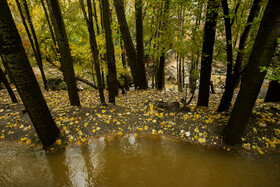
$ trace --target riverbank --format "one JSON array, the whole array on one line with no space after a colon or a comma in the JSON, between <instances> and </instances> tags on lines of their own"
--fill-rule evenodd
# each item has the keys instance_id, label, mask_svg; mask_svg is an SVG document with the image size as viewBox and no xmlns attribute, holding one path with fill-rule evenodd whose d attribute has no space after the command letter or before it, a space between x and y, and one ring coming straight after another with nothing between
<instances>
[{"instance_id":1,"label":"riverbank","mask_svg":"<svg viewBox=\"0 0 280 187\"><path fill-rule=\"evenodd\" d=\"M55 150L55 148L65 148L69 143L86 144L90 138L97 138L103 135L108 135L115 134L120 136L127 133L148 134L161 134L174 137L192 143L215 148L219 148L231 151L235 149L255 152L260 154L264 154L268 152L280 152L280 104L265 103L261 100L257 100L251 119L247 127L240 146L231 147L224 144L222 138L222 131L229 119L230 113L215 113L219 102L220 94L210 94L210 103L208 108L195 108L196 96L190 106L185 106L180 102L184 95L183 93L175 92L161 92L150 89L146 91L130 91L123 95L120 94L116 99L116 105L109 104L106 106L99 105L98 91L94 90L79 91L82 107L73 107L69 105L67 91L57 91L43 92L54 119L61 131L61 137L56 143L51 151ZM27 113L24 112L24 107L21 102L18 104L11 104L6 90L0 90L0 122L1 140L15 141L21 144L26 144L35 149L42 149L40 143L33 127Z\"/></svg>"}]
</instances>

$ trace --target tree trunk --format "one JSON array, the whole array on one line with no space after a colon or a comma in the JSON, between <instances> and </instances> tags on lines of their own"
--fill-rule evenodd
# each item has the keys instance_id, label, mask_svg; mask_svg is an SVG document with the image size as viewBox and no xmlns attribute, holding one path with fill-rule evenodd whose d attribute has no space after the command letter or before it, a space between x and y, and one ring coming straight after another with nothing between
<instances>
[{"instance_id":1,"label":"tree trunk","mask_svg":"<svg viewBox=\"0 0 280 187\"><path fill-rule=\"evenodd\" d=\"M139 70L137 64L136 65L137 59L136 52L132 41L127 23L125 15L123 0L114 0L115 9L117 16L118 22L120 26L121 35L124 42L124 44L126 52L128 58L128 62L131 69L131 71L135 85L136 89L139 85Z\"/></svg>"},{"instance_id":2,"label":"tree trunk","mask_svg":"<svg viewBox=\"0 0 280 187\"><path fill-rule=\"evenodd\" d=\"M96 28L97 34L98 36L100 33L100 31L98 22L97 13L96 4L95 0L93 0L93 8L94 12L93 10L93 15L95 19Z\"/></svg>"},{"instance_id":3,"label":"tree trunk","mask_svg":"<svg viewBox=\"0 0 280 187\"><path fill-rule=\"evenodd\" d=\"M148 85L147 86L147 81L145 68L144 57L144 53L143 34L143 23L142 4L142 0L136 0L135 3L135 8L136 26L136 33L137 51L137 57L138 69L139 85L139 89L147 89Z\"/></svg>"},{"instance_id":4,"label":"tree trunk","mask_svg":"<svg viewBox=\"0 0 280 187\"><path fill-rule=\"evenodd\" d=\"M13 80L21 98L29 115L37 133L44 147L51 145L58 137L60 132L55 123L48 108L44 99L37 81L30 65L26 54L22 45L20 37L13 20L10 10L6 0L0 0L0 43L0 52L2 55L4 60L3 63L9 75Z\"/></svg>"},{"instance_id":5,"label":"tree trunk","mask_svg":"<svg viewBox=\"0 0 280 187\"><path fill-rule=\"evenodd\" d=\"M246 44L246 42L248 39L250 31L252 27L252 23L254 19L258 13L260 0L254 0L250 13L248 17L247 24L244 31L241 36L239 44L239 49L236 60L233 73L232 74L232 70L228 70L233 68L228 66L230 65L228 63L227 75L225 91L224 92L221 101L219 105L218 112L228 111L230 107L234 92L234 90L239 79L240 75L240 71L242 63L243 57L243 52L245 48ZM223 0L223 7L227 6L226 5Z\"/></svg>"},{"instance_id":6,"label":"tree trunk","mask_svg":"<svg viewBox=\"0 0 280 187\"><path fill-rule=\"evenodd\" d=\"M104 0L102 1L102 5L103 11L102 9L103 15L104 26L106 41L106 52L108 71L108 78L107 83L108 81L109 98L109 102L115 104L115 96L117 91L118 93L117 80L116 69L115 60L114 47L113 43L111 27L110 23L110 19L109 4L108 0Z\"/></svg>"},{"instance_id":7,"label":"tree trunk","mask_svg":"<svg viewBox=\"0 0 280 187\"><path fill-rule=\"evenodd\" d=\"M37 63L38 66L41 73L44 86L45 90L48 90L47 80L43 69L42 56L40 50L39 43L37 37L32 21L28 7L27 2L28 1L24 0L23 3L26 15L28 22L33 38L35 45L35 50L37 51L34 51Z\"/></svg>"},{"instance_id":8,"label":"tree trunk","mask_svg":"<svg viewBox=\"0 0 280 187\"><path fill-rule=\"evenodd\" d=\"M270 81L268 90L267 91L266 96L264 102L280 102L280 83L277 81Z\"/></svg>"},{"instance_id":9,"label":"tree trunk","mask_svg":"<svg viewBox=\"0 0 280 187\"><path fill-rule=\"evenodd\" d=\"M90 45L93 58L94 62L95 69L98 85L99 94L101 103L105 103L105 98L104 96L102 83L100 70L99 59L99 52L96 41L95 32L93 25L93 17L91 0L87 0L88 12L88 17L87 15L84 4L83 0L80 0L81 7L84 14L84 17L87 23L89 35Z\"/></svg>"},{"instance_id":10,"label":"tree trunk","mask_svg":"<svg viewBox=\"0 0 280 187\"><path fill-rule=\"evenodd\" d=\"M161 55L159 60L159 64L157 68L156 85L158 90L163 90L165 85L165 61L166 49L165 45L162 49ZM165 0L164 7L163 17L162 26L159 26L159 30L161 30L161 33L164 33L166 32L167 28L167 20L168 20L170 0ZM161 34L160 38L161 36L162 38L162 34Z\"/></svg>"},{"instance_id":11,"label":"tree trunk","mask_svg":"<svg viewBox=\"0 0 280 187\"><path fill-rule=\"evenodd\" d=\"M218 12L218 4L216 0L208 0L206 19L204 30L203 44L201 62L200 80L199 93L197 106L204 106L208 107L209 95L209 89L211 74L211 70L213 54L213 51L215 39L216 27Z\"/></svg>"},{"instance_id":12,"label":"tree trunk","mask_svg":"<svg viewBox=\"0 0 280 187\"><path fill-rule=\"evenodd\" d=\"M249 60L247 70L244 75L239 93L228 123L223 132L224 136L225 143L232 145L240 143L242 136L251 115L254 104L256 100L264 79L266 72L260 72L259 67L265 66L269 66L274 52L276 48L277 44L277 39L280 35L280 1L276 0L269 0L262 20L260 26Z\"/></svg>"},{"instance_id":13,"label":"tree trunk","mask_svg":"<svg viewBox=\"0 0 280 187\"><path fill-rule=\"evenodd\" d=\"M80 102L78 92L73 65L73 58L72 60L70 49L66 32L64 22L62 16L61 11L58 0L47 0L47 3L49 8L50 14L54 29L61 57L60 61L64 78L65 83L66 82L70 103L73 106L80 106Z\"/></svg>"},{"instance_id":14,"label":"tree trunk","mask_svg":"<svg viewBox=\"0 0 280 187\"><path fill-rule=\"evenodd\" d=\"M45 5L44 0L41 0L41 3L46 17L48 25L51 35L55 49L57 49L57 44L54 33L51 23L49 17L47 10Z\"/></svg>"},{"instance_id":15,"label":"tree trunk","mask_svg":"<svg viewBox=\"0 0 280 187\"><path fill-rule=\"evenodd\" d=\"M0 66L0 83L3 82L3 83L6 88L13 103L17 103L18 102L14 93L12 89L9 84L8 80L7 80L5 75Z\"/></svg>"}]
</instances>

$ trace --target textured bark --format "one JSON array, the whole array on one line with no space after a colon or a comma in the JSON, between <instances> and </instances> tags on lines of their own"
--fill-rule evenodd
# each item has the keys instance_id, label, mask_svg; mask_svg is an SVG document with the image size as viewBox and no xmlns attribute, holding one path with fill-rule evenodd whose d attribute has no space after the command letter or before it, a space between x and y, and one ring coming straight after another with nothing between
<instances>
[{"instance_id":1,"label":"textured bark","mask_svg":"<svg viewBox=\"0 0 280 187\"><path fill-rule=\"evenodd\" d=\"M118 22L120 26L121 35L124 42L125 50L126 50L126 54L128 58L128 63L131 69L132 76L135 84L136 89L139 85L139 76L137 63L137 58L136 53L131 37L127 23L124 7L123 0L114 0L115 9L117 16Z\"/></svg>"},{"instance_id":2,"label":"textured bark","mask_svg":"<svg viewBox=\"0 0 280 187\"><path fill-rule=\"evenodd\" d=\"M213 51L215 39L216 27L218 12L218 4L216 0L208 0L206 19L204 30L203 44L201 62L200 80L199 91L198 101L197 106L204 106L208 107L209 95L209 89L211 74L211 70L213 54Z\"/></svg>"},{"instance_id":3,"label":"textured bark","mask_svg":"<svg viewBox=\"0 0 280 187\"><path fill-rule=\"evenodd\" d=\"M47 0L47 2L49 9L53 27L55 32L56 38L58 44L59 50L61 57L60 61L64 78L65 83L66 82L70 103L73 106L80 106L80 102L78 92L73 65L73 61L71 55L70 49L66 32L65 27L60 8L58 1L59 0Z\"/></svg>"},{"instance_id":4,"label":"textured bark","mask_svg":"<svg viewBox=\"0 0 280 187\"><path fill-rule=\"evenodd\" d=\"M95 69L98 85L99 94L101 103L105 103L105 99L103 91L103 87L101 77L99 61L99 52L96 41L95 32L93 25L93 20L92 5L91 0L87 0L88 12L88 17L87 15L84 4L83 0L80 0L81 7L84 15L84 17L87 23L89 35L90 45L91 50L94 62Z\"/></svg>"},{"instance_id":5,"label":"textured bark","mask_svg":"<svg viewBox=\"0 0 280 187\"><path fill-rule=\"evenodd\" d=\"M268 88L264 102L280 102L280 83L277 81L271 81L269 84L269 88Z\"/></svg>"},{"instance_id":6,"label":"textured bark","mask_svg":"<svg viewBox=\"0 0 280 187\"><path fill-rule=\"evenodd\" d=\"M143 33L143 23L142 4L142 0L136 0L135 3L135 8L136 26L136 34L137 52L137 63L138 67L139 83L139 89L147 89L148 85L147 84L147 80L145 68L144 57L144 52Z\"/></svg>"},{"instance_id":7,"label":"textured bark","mask_svg":"<svg viewBox=\"0 0 280 187\"><path fill-rule=\"evenodd\" d=\"M13 81L16 87L23 102L32 122L39 137L41 141L44 146L48 146L52 144L58 137L59 133L59 129L57 128L44 99L37 81L28 60L27 56L25 52L18 32L15 25L10 11L7 2L4 0L0 0L0 52L2 55L4 60L3 62L6 70Z\"/></svg>"},{"instance_id":8,"label":"textured bark","mask_svg":"<svg viewBox=\"0 0 280 187\"><path fill-rule=\"evenodd\" d=\"M114 47L112 37L112 33L111 29L110 20L109 4L108 0L104 0L102 1L102 5L103 11L102 9L103 15L104 26L106 41L106 52L108 71L108 78L107 83L108 81L109 98L109 102L115 104L115 97L117 90L118 92L117 82L116 69L115 60Z\"/></svg>"},{"instance_id":9,"label":"textured bark","mask_svg":"<svg viewBox=\"0 0 280 187\"><path fill-rule=\"evenodd\" d=\"M6 88L13 103L17 103L18 102L14 93L12 89L9 84L8 80L7 80L5 75L0 66L0 83L2 82Z\"/></svg>"},{"instance_id":10,"label":"textured bark","mask_svg":"<svg viewBox=\"0 0 280 187\"><path fill-rule=\"evenodd\" d=\"M276 0L270 0L265 11L264 16L261 22L260 26L252 51L248 64L248 68L243 77L240 90L235 104L228 123L224 130L224 137L225 143L232 145L240 143L242 136L251 115L254 104L257 98L265 76L267 72L260 72L259 67L264 66L269 66L273 55L277 45L277 39L280 35L280 1Z\"/></svg>"},{"instance_id":11,"label":"textured bark","mask_svg":"<svg viewBox=\"0 0 280 187\"><path fill-rule=\"evenodd\" d=\"M37 51L34 51L38 67L39 67L40 73L41 73L44 86L45 90L48 90L48 87L46 77L43 68L42 57L39 44L37 37L32 21L28 7L27 2L28 1L24 0L23 3L25 11L25 12L28 22L33 38L35 46L35 50Z\"/></svg>"},{"instance_id":12,"label":"textured bark","mask_svg":"<svg viewBox=\"0 0 280 187\"><path fill-rule=\"evenodd\" d=\"M245 27L244 31L241 36L239 44L239 50L237 56L236 62L235 63L233 72L228 68L232 69L232 67L228 67L227 72L226 86L221 101L219 105L218 112L228 111L230 107L234 92L234 90L236 86L240 76L240 71L242 64L243 56L243 52L245 48L247 40L248 40L250 31L252 27L252 23L259 11L259 4L261 0L254 0L254 1L249 14L246 27ZM226 6L223 1L223 7Z\"/></svg>"}]
</instances>

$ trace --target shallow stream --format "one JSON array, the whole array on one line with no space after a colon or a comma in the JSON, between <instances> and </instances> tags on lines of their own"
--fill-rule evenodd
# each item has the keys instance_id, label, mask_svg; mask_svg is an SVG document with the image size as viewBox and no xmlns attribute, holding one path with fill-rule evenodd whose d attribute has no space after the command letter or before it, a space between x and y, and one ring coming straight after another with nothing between
<instances>
[{"instance_id":1,"label":"shallow stream","mask_svg":"<svg viewBox=\"0 0 280 187\"><path fill-rule=\"evenodd\" d=\"M28 148L20 145L4 142L0 142L0 186L107 186L216 186L266 186L268 187L279 186L280 182L280 155L273 155L257 158L249 154L239 154L223 151L211 150L195 146L163 136L148 135L142 136L137 136L133 134L128 134L122 137L116 136L102 137L90 140L87 146L70 145L63 153L47 156L41 151L32 154Z\"/></svg>"}]
</instances>

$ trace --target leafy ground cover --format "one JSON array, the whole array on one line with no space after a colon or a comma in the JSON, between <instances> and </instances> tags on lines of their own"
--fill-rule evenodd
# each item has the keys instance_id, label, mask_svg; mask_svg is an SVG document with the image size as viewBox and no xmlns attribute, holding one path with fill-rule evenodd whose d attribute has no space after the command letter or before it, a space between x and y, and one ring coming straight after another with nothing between
<instances>
[{"instance_id":1,"label":"leafy ground cover","mask_svg":"<svg viewBox=\"0 0 280 187\"><path fill-rule=\"evenodd\" d=\"M79 92L82 105L81 107L73 107L69 105L67 91L55 91L43 92L54 119L61 131L61 138L57 140L51 151L55 150L55 148L65 148L69 143L86 144L90 138L97 138L103 135L113 134L120 135L127 133L143 133L162 134L182 139L188 142L203 145L210 147L224 149L228 151L239 150L243 150L255 152L259 154L264 154L268 152L280 152L280 104L263 103L263 100L257 100L251 119L242 140L242 144L234 147L230 147L224 144L222 138L222 131L231 113L217 113L216 110L219 102L220 94L212 94L210 97L210 104L208 108L196 108L194 104L189 106L185 106L179 101L185 96L181 93L177 92L161 92L150 89L146 91L140 91L134 90L118 96L116 101L116 105L109 104L105 106L99 105L98 91L94 90L87 90ZM25 111L22 102L18 104L11 104L7 91L2 89L0 92L0 137L1 141L16 141L20 144L26 144L35 149L43 149L39 141L28 115ZM197 103L195 97L193 103Z\"/></svg>"}]
</instances>

